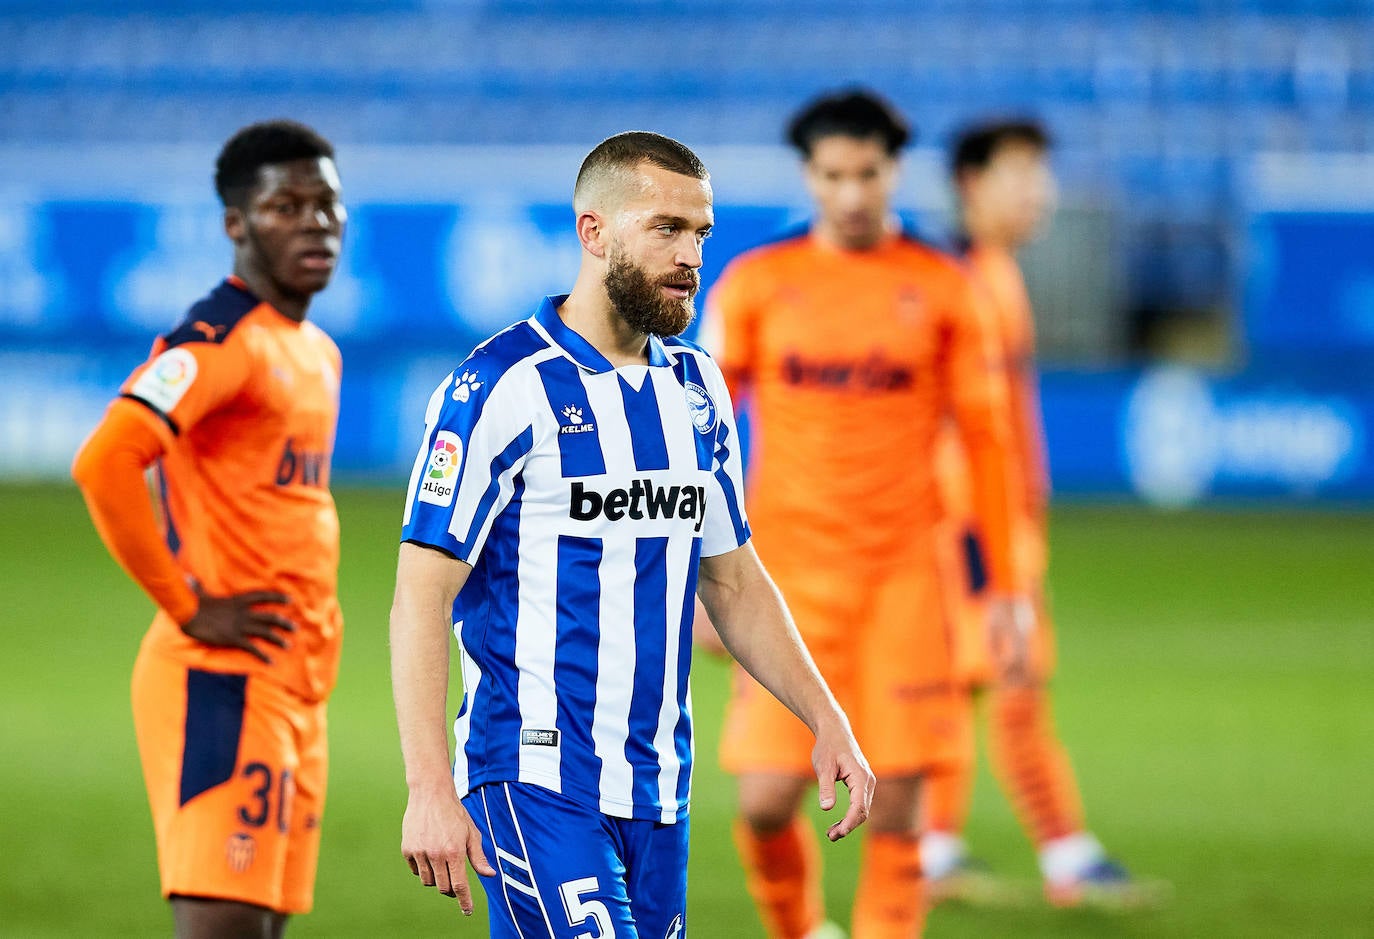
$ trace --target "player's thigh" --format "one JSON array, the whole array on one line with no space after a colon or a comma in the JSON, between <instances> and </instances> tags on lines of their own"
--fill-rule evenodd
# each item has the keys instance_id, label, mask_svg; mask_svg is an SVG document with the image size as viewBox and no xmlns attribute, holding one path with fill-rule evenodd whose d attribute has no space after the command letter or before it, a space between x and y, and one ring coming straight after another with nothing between
<instances>
[{"instance_id":1,"label":"player's thigh","mask_svg":"<svg viewBox=\"0 0 1374 939\"><path fill-rule=\"evenodd\" d=\"M290 841L287 821L298 756L288 715L282 709L280 689L245 675L202 671L145 651L136 664L132 691L136 733L155 826L163 894L231 900L282 911L282 889Z\"/></svg>"},{"instance_id":2,"label":"player's thigh","mask_svg":"<svg viewBox=\"0 0 1374 939\"><path fill-rule=\"evenodd\" d=\"M639 936L643 939L682 939L686 926L687 876L689 820L684 818L669 824L637 819L613 821L624 849L631 909Z\"/></svg>"},{"instance_id":3,"label":"player's thigh","mask_svg":"<svg viewBox=\"0 0 1374 939\"><path fill-rule=\"evenodd\" d=\"M856 705L855 691L858 666L853 630L863 617L864 593L856 587L856 576L839 577L833 572L816 573L811 579L785 568L773 574L813 660L842 707L849 713ZM763 772L810 776L814 737L804 724L741 667L735 667L720 748L722 768L734 774Z\"/></svg>"},{"instance_id":4,"label":"player's thigh","mask_svg":"<svg viewBox=\"0 0 1374 939\"><path fill-rule=\"evenodd\" d=\"M624 859L608 818L541 787L517 783L493 783L478 787L462 800L481 836L483 851L497 872L494 876L479 876L488 900L488 913L492 939L522 939L533 935L572 939L589 935L637 939Z\"/></svg>"},{"instance_id":5,"label":"player's thigh","mask_svg":"<svg viewBox=\"0 0 1374 939\"><path fill-rule=\"evenodd\" d=\"M259 906L234 901L175 896L171 900L176 939L220 939L227 936L249 936L270 937L281 936L287 916Z\"/></svg>"},{"instance_id":6,"label":"player's thigh","mask_svg":"<svg viewBox=\"0 0 1374 939\"><path fill-rule=\"evenodd\" d=\"M903 565L872 581L870 619L863 630L858 665L863 679L858 687L859 704L851 717L857 738L878 777L914 775L940 765L962 760L972 745L971 713L956 688L954 655L955 638L936 563Z\"/></svg>"}]
</instances>

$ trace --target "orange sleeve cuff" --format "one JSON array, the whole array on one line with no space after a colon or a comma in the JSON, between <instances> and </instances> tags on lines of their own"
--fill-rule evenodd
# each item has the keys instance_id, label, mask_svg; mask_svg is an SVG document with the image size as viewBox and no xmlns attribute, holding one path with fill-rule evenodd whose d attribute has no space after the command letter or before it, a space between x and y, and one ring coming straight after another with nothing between
<instances>
[{"instance_id":1,"label":"orange sleeve cuff","mask_svg":"<svg viewBox=\"0 0 1374 939\"><path fill-rule=\"evenodd\" d=\"M1024 579L1014 567L1010 489L999 452L974 452L970 453L971 470L974 476L974 507L986 548L989 588L994 594L1012 594L1024 592Z\"/></svg>"},{"instance_id":2,"label":"orange sleeve cuff","mask_svg":"<svg viewBox=\"0 0 1374 939\"><path fill-rule=\"evenodd\" d=\"M166 451L173 434L168 426L142 404L125 399L114 400L103 419L77 453L71 472L83 495L98 534L116 561L175 622L183 624L195 615L200 602L164 540L144 478L144 470Z\"/></svg>"}]
</instances>

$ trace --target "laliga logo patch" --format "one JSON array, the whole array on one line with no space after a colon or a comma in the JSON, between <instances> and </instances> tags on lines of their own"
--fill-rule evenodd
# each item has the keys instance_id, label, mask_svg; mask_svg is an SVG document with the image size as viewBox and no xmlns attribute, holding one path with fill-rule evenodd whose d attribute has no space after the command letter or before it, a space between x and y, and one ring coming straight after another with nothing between
<instances>
[{"instance_id":1,"label":"laliga logo patch","mask_svg":"<svg viewBox=\"0 0 1374 939\"><path fill-rule=\"evenodd\" d=\"M465 370L457 381L452 394L452 398L455 402L464 403L468 402L473 392L481 388L482 384L478 379L478 374L474 372L470 373Z\"/></svg>"},{"instance_id":2,"label":"laliga logo patch","mask_svg":"<svg viewBox=\"0 0 1374 939\"><path fill-rule=\"evenodd\" d=\"M713 400L707 391L701 386L688 380L684 386L686 399L692 418L693 424L698 433L705 435L713 431L718 421L718 410Z\"/></svg>"},{"instance_id":3,"label":"laliga logo patch","mask_svg":"<svg viewBox=\"0 0 1374 939\"><path fill-rule=\"evenodd\" d=\"M178 347L162 353L140 376L131 388L130 393L164 413L172 411L192 385L197 373L197 361L190 351Z\"/></svg>"},{"instance_id":4,"label":"laliga logo patch","mask_svg":"<svg viewBox=\"0 0 1374 939\"><path fill-rule=\"evenodd\" d=\"M437 441L430 457L428 477L432 479L445 479L451 476L455 470L454 461L459 448L453 443L442 439Z\"/></svg>"},{"instance_id":5,"label":"laliga logo patch","mask_svg":"<svg viewBox=\"0 0 1374 939\"><path fill-rule=\"evenodd\" d=\"M418 501L445 507L452 505L456 484L450 480L455 476L462 457L462 442L456 434L440 430L429 456L424 480L418 494Z\"/></svg>"}]
</instances>

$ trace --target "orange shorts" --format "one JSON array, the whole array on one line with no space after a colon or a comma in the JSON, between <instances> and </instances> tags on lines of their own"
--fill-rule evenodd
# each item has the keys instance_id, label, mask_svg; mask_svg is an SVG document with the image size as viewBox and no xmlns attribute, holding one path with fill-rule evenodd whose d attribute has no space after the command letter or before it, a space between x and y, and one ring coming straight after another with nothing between
<instances>
[{"instance_id":1,"label":"orange shorts","mask_svg":"<svg viewBox=\"0 0 1374 939\"><path fill-rule=\"evenodd\" d=\"M946 614L937 569L931 558L880 573L843 570L769 568L817 665L848 717L861 747L878 777L914 775L933 767L963 761L972 743L969 715L956 694L951 667L951 621ZM720 749L722 767L730 773L775 772L810 775L814 738L804 724L737 666Z\"/></svg>"},{"instance_id":2,"label":"orange shorts","mask_svg":"<svg viewBox=\"0 0 1374 939\"><path fill-rule=\"evenodd\" d=\"M132 698L136 734L155 828L163 896L179 895L232 900L262 906L281 913L307 913L312 906L327 769L325 704L308 702L261 677L199 670L145 649L140 652L133 671Z\"/></svg>"},{"instance_id":3,"label":"orange shorts","mask_svg":"<svg viewBox=\"0 0 1374 939\"><path fill-rule=\"evenodd\" d=\"M993 683L996 675L987 628L987 611L984 588L985 571L983 549L966 520L950 519L940 525L940 562L951 596L955 623L954 672L956 682L963 687L983 687ZM1052 623L1043 590L1043 537L1032 526L1017 527L1015 550L1020 553L1021 562L1037 573L1033 599L1035 606L1035 628L1029 642L1029 668L1031 675L1043 682L1052 676L1055 663L1055 647Z\"/></svg>"}]
</instances>

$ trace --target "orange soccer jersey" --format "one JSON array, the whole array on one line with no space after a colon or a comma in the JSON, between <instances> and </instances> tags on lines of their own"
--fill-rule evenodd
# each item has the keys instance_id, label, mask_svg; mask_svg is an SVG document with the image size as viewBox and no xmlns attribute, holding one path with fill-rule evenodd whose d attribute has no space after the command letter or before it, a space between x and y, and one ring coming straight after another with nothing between
<instances>
[{"instance_id":1,"label":"orange soccer jersey","mask_svg":"<svg viewBox=\"0 0 1374 939\"><path fill-rule=\"evenodd\" d=\"M734 394L754 418L748 497L756 544L769 566L868 570L905 563L914 542L926 543L942 514L932 459L943 419L953 412L969 452L997 589L1015 591L1018 579L1008 551L1009 491L1002 464L1008 435L1001 377L987 367L994 353L982 317L969 314L977 301L958 263L914 239L895 235L874 250L844 251L807 234L750 252L730 265L711 294L709 315L717 354Z\"/></svg>"},{"instance_id":2,"label":"orange soccer jersey","mask_svg":"<svg viewBox=\"0 0 1374 939\"><path fill-rule=\"evenodd\" d=\"M191 310L182 326L156 342L149 360L134 371L77 462L76 474L89 494L106 488L96 450L128 443L128 437L155 435L162 448L154 476L164 536L180 571L212 596L273 589L292 598L284 614L296 624L289 651L266 647L275 661L269 666L243 651L208 647L186 636L178 626L195 611L167 584L145 646L194 668L264 675L308 701L323 701L334 684L343 626L337 601L338 521L327 483L337 412L341 360L336 346L318 326L289 319L255 297L233 277ZM135 554L119 558L141 582L140 570L157 559ZM117 420L123 427L120 435L101 432ZM104 529L120 529L121 518L109 519Z\"/></svg>"}]
</instances>

